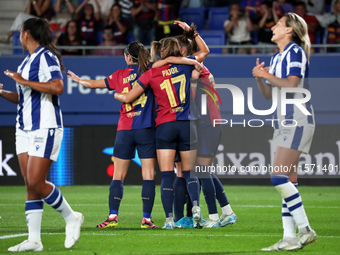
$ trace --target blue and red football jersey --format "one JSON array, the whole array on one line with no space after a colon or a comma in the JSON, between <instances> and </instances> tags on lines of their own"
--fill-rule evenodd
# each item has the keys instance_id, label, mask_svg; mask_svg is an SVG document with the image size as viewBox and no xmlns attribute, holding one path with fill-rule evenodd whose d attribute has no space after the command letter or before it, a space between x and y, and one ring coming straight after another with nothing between
<instances>
[{"instance_id":1,"label":"blue and red football jersey","mask_svg":"<svg viewBox=\"0 0 340 255\"><path fill-rule=\"evenodd\" d=\"M213 75L212 75L208 69L208 68L203 65L203 70L198 81L195 99L195 103L199 111L201 111L202 103L202 94L205 94L207 97L207 106L208 110L206 115L201 115L201 125L210 126L212 125L214 119L221 119L221 116L219 100L217 92L215 89L215 83Z\"/></svg>"},{"instance_id":2,"label":"blue and red football jersey","mask_svg":"<svg viewBox=\"0 0 340 255\"><path fill-rule=\"evenodd\" d=\"M157 109L156 126L166 122L170 122L178 120L190 120L190 82L191 76L194 66L188 65L166 65L156 68L150 69L141 76L137 81L139 85L146 89L150 86L154 93L157 103Z\"/></svg>"},{"instance_id":3,"label":"blue and red football jersey","mask_svg":"<svg viewBox=\"0 0 340 255\"><path fill-rule=\"evenodd\" d=\"M155 126L154 125L154 97L153 93L151 89L146 89L144 93L140 96L133 102L131 104L123 103L121 105L120 116L117 131L124 130L141 129ZM135 83L139 76L138 73L138 65L130 65L125 69L121 69L112 74L108 77L105 80L106 85L109 90L115 90L120 93L128 93L136 83Z\"/></svg>"}]
</instances>

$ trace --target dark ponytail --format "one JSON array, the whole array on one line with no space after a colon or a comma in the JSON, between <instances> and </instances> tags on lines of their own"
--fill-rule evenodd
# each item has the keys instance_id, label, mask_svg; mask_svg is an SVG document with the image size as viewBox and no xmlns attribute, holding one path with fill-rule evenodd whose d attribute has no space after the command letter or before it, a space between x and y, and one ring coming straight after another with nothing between
<instances>
[{"instance_id":1,"label":"dark ponytail","mask_svg":"<svg viewBox=\"0 0 340 255\"><path fill-rule=\"evenodd\" d=\"M59 61L61 68L62 72L63 71L65 70L60 53L53 43L53 38L52 31L49 24L45 19L39 18L30 18L23 23L22 30L23 32L28 31L33 39L34 40L40 44L40 45L54 53L57 57Z\"/></svg>"},{"instance_id":2,"label":"dark ponytail","mask_svg":"<svg viewBox=\"0 0 340 255\"><path fill-rule=\"evenodd\" d=\"M185 47L187 51L187 55L191 55L198 51L198 47L196 42L194 39L197 34L196 27L194 24L193 22L190 26L190 30L188 31L184 31L182 35L175 36L178 41L181 47Z\"/></svg>"},{"instance_id":3,"label":"dark ponytail","mask_svg":"<svg viewBox=\"0 0 340 255\"><path fill-rule=\"evenodd\" d=\"M139 70L139 74L146 72L149 68L149 63L150 54L147 48L142 44L138 42L133 42L129 44L128 44L124 50L125 54L131 56L133 63L137 63Z\"/></svg>"}]
</instances>

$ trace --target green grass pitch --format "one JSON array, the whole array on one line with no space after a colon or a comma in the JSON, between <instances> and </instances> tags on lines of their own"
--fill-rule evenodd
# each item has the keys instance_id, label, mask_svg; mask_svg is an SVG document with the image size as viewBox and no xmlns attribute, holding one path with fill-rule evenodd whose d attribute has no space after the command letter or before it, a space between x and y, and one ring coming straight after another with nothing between
<instances>
[{"instance_id":1,"label":"green grass pitch","mask_svg":"<svg viewBox=\"0 0 340 255\"><path fill-rule=\"evenodd\" d=\"M120 209L118 229L97 229L96 225L105 220L108 214L108 196L109 186L67 186L59 188L74 210L82 212L85 217L80 240L72 249L66 250L63 245L65 236L64 231L65 224L61 215L45 204L42 225L42 240L45 250L39 254L152 254L265 254L260 249L274 243L282 237L281 208L281 199L273 186L231 186L225 187L231 206L239 218L236 224L217 229L177 229L173 230L151 229L140 229L142 217L141 186L126 186ZM300 186L299 190L311 225L316 231L319 237L317 243L308 245L298 253L311 255L318 254L340 254L340 187L322 187ZM7 254L7 248L26 239L27 228L24 214L25 190L23 186L8 187L0 187L0 254ZM162 227L164 220L164 212L161 204L159 187L156 187L156 198L152 216L156 225ZM201 194L202 215L205 219L208 215L206 205ZM27 252L23 254L37 254L33 252Z\"/></svg>"}]
</instances>

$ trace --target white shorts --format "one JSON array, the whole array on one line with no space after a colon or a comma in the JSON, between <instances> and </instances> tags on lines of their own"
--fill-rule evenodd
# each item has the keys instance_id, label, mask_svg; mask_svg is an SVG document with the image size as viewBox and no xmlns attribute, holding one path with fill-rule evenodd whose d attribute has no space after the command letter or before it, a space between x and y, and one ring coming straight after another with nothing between
<instances>
[{"instance_id":1,"label":"white shorts","mask_svg":"<svg viewBox=\"0 0 340 255\"><path fill-rule=\"evenodd\" d=\"M293 149L299 151L303 153L308 154L310 149L315 128L314 126L295 126L297 127L275 129L273 136L273 140L272 142L274 150L275 153L277 149L277 147L281 147Z\"/></svg>"},{"instance_id":2,"label":"white shorts","mask_svg":"<svg viewBox=\"0 0 340 255\"><path fill-rule=\"evenodd\" d=\"M28 153L29 156L33 156L45 158L55 161L57 160L60 149L63 136L63 128L51 128L49 129L45 129L31 130L27 131L19 129L16 130L16 151L17 155L24 153Z\"/></svg>"}]
</instances>

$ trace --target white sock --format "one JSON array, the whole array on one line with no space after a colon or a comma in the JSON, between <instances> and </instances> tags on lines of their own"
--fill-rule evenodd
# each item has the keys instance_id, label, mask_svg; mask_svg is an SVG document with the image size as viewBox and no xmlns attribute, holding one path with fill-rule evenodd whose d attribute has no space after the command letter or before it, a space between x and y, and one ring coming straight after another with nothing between
<instances>
[{"instance_id":1,"label":"white sock","mask_svg":"<svg viewBox=\"0 0 340 255\"><path fill-rule=\"evenodd\" d=\"M283 233L283 240L290 241L288 240L292 241L295 240L296 236L296 225L292 215L290 213L284 200L283 198L282 200L282 215ZM296 188L298 187L298 183L296 182L292 182L292 183Z\"/></svg>"},{"instance_id":2,"label":"white sock","mask_svg":"<svg viewBox=\"0 0 340 255\"><path fill-rule=\"evenodd\" d=\"M75 213L70 206L57 187L54 186L50 194L44 199L46 203L53 207L56 210L61 213L61 214L67 223L76 219L77 217Z\"/></svg>"},{"instance_id":3,"label":"white sock","mask_svg":"<svg viewBox=\"0 0 340 255\"><path fill-rule=\"evenodd\" d=\"M119 215L115 214L111 214L110 213L109 218L113 218Z\"/></svg>"},{"instance_id":4,"label":"white sock","mask_svg":"<svg viewBox=\"0 0 340 255\"><path fill-rule=\"evenodd\" d=\"M27 200L26 203L25 211L27 224L28 228L28 240L32 241L33 242L40 242L41 240L41 225L43 209L43 200Z\"/></svg>"},{"instance_id":5,"label":"white sock","mask_svg":"<svg viewBox=\"0 0 340 255\"><path fill-rule=\"evenodd\" d=\"M216 214L209 214L209 219L214 221L218 221L219 220L219 216L218 213L214 213Z\"/></svg>"},{"instance_id":6,"label":"white sock","mask_svg":"<svg viewBox=\"0 0 340 255\"><path fill-rule=\"evenodd\" d=\"M230 204L227 205L221 208L222 209L222 213L227 215L231 215L233 212L233 211L230 206Z\"/></svg>"},{"instance_id":7,"label":"white sock","mask_svg":"<svg viewBox=\"0 0 340 255\"><path fill-rule=\"evenodd\" d=\"M278 185L275 186L275 187L281 195L285 202L290 213L293 217L295 222L299 229L299 231L305 231L305 230L310 228L307 216L304 209L301 198L297 189L289 180L288 182Z\"/></svg>"},{"instance_id":8,"label":"white sock","mask_svg":"<svg viewBox=\"0 0 340 255\"><path fill-rule=\"evenodd\" d=\"M283 198L282 201L282 216L283 234L283 239L285 240L293 238L295 239L296 235L296 225L292 215L290 213L284 200Z\"/></svg>"}]
</instances>

